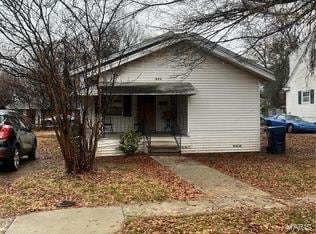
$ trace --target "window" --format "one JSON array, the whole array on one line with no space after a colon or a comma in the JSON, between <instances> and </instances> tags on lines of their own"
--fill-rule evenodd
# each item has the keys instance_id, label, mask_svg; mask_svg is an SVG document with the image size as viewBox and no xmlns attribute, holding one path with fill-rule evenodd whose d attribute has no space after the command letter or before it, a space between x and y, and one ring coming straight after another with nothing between
<instances>
[{"instance_id":1,"label":"window","mask_svg":"<svg viewBox=\"0 0 316 234\"><path fill-rule=\"evenodd\" d=\"M22 127L20 122L16 117L10 116L9 115L8 119L7 119L10 124L19 129L21 129L21 127Z\"/></svg>"},{"instance_id":2,"label":"window","mask_svg":"<svg viewBox=\"0 0 316 234\"><path fill-rule=\"evenodd\" d=\"M302 91L302 103L310 103L310 91Z\"/></svg>"},{"instance_id":3,"label":"window","mask_svg":"<svg viewBox=\"0 0 316 234\"><path fill-rule=\"evenodd\" d=\"M109 103L109 105L108 109L105 114L108 116L121 116L122 114L123 103L122 96L115 96L111 98L111 103Z\"/></svg>"},{"instance_id":4,"label":"window","mask_svg":"<svg viewBox=\"0 0 316 234\"><path fill-rule=\"evenodd\" d=\"M286 119L289 120L302 121L303 121L303 119L297 116L291 115L286 115Z\"/></svg>"},{"instance_id":5,"label":"window","mask_svg":"<svg viewBox=\"0 0 316 234\"><path fill-rule=\"evenodd\" d=\"M280 120L285 120L286 119L284 115L280 115L276 118Z\"/></svg>"},{"instance_id":6,"label":"window","mask_svg":"<svg viewBox=\"0 0 316 234\"><path fill-rule=\"evenodd\" d=\"M105 107L105 105L108 105L108 107L104 114L107 116L118 116L131 117L132 115L132 97L129 95L125 95L127 96L114 96L110 97L111 101L111 103L107 103L106 96L102 97L102 106ZM95 110L98 111L99 109L97 101L97 98L95 98Z\"/></svg>"},{"instance_id":7,"label":"window","mask_svg":"<svg viewBox=\"0 0 316 234\"><path fill-rule=\"evenodd\" d=\"M313 89L309 90L303 91L298 91L298 104L302 104L302 103L306 104L311 103L309 104L314 104L315 102L315 90Z\"/></svg>"},{"instance_id":8,"label":"window","mask_svg":"<svg viewBox=\"0 0 316 234\"><path fill-rule=\"evenodd\" d=\"M0 125L6 118L6 116L0 115Z\"/></svg>"}]
</instances>

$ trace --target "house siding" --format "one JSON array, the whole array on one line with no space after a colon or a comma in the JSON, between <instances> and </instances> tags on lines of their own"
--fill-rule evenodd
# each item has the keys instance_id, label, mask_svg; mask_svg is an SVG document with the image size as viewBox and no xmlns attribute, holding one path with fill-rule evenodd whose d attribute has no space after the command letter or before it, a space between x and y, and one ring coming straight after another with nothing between
<instances>
[{"instance_id":1,"label":"house siding","mask_svg":"<svg viewBox=\"0 0 316 234\"><path fill-rule=\"evenodd\" d=\"M296 115L308 121L316 122L316 104L314 99L314 103L304 103L298 104L298 91L305 91L313 89L316 90L316 71L312 76L308 70L309 59L308 55L303 59L299 62L302 52L305 48L303 45L297 52L293 53L290 57L290 78L287 86L290 90L286 92L286 108L287 114Z\"/></svg>"},{"instance_id":2,"label":"house siding","mask_svg":"<svg viewBox=\"0 0 316 234\"><path fill-rule=\"evenodd\" d=\"M236 152L260 151L260 101L259 80L253 75L221 60L201 52L188 55L192 58L197 57L203 57L204 61L202 62L189 73L187 67L176 61L183 61L174 51L179 51L177 45L166 48L129 63L121 67L118 78L118 82L177 82L182 81L189 82L198 89L198 94L194 95L188 97L187 111L188 125L188 136L183 137L182 142L182 153ZM111 76L111 72L106 72L103 77Z\"/></svg>"},{"instance_id":3,"label":"house siding","mask_svg":"<svg viewBox=\"0 0 316 234\"><path fill-rule=\"evenodd\" d=\"M197 95L189 97L189 137L183 139L184 153L211 152L227 152L250 151L256 151L260 150L260 126L259 119L260 111L259 85L258 81L239 69L224 63L214 58L209 58L203 65L198 68L190 75L189 80L199 91Z\"/></svg>"}]
</instances>

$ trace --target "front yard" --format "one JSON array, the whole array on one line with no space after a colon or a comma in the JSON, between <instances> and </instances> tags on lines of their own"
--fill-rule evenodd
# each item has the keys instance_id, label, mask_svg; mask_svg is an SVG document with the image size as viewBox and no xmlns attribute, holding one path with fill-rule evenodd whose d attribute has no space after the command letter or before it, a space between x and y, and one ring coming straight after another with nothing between
<instances>
[{"instance_id":1,"label":"front yard","mask_svg":"<svg viewBox=\"0 0 316 234\"><path fill-rule=\"evenodd\" d=\"M250 210L244 209L224 211L208 214L202 214L196 215L175 217L171 216L165 217L140 218L131 220L126 223L122 230L123 233L290 233L311 233L316 227L316 207L312 206L305 206L303 207L293 207L285 209L259 210Z\"/></svg>"},{"instance_id":2,"label":"front yard","mask_svg":"<svg viewBox=\"0 0 316 234\"><path fill-rule=\"evenodd\" d=\"M123 204L139 204L145 202L157 202L169 200L191 200L198 199L204 196L189 183L179 177L147 156L121 157L105 157L97 160L97 169L94 173L74 176L66 176L63 171L63 162L55 136L49 132L38 132L38 159L34 161L28 161L22 164L20 170L14 173L0 172L0 217L10 217L36 211L51 210L57 209L56 204L65 200L76 201L75 207L92 207ZM315 194L316 169L315 164L316 156L315 151L316 135L300 135L292 134L287 136L287 153L283 155L270 155L264 152L254 153L230 153L187 156L193 159L272 194L278 198L291 199ZM197 215L138 218L130 219L124 226L121 232L126 233L187 233L193 232L214 233L285 233L290 231L315 230L315 205L304 203L294 203L282 209L251 209L246 207L237 209L233 207L207 214L203 213ZM263 150L267 140L263 138Z\"/></svg>"},{"instance_id":3,"label":"front yard","mask_svg":"<svg viewBox=\"0 0 316 234\"><path fill-rule=\"evenodd\" d=\"M307 196L315 193L316 183L316 134L287 134L287 151L285 155L271 155L264 152L267 140L264 133L262 136L262 152L256 153L223 153L204 155L190 155L189 157L233 177L252 185L273 195L279 198L289 199L291 198Z\"/></svg>"},{"instance_id":4,"label":"front yard","mask_svg":"<svg viewBox=\"0 0 316 234\"><path fill-rule=\"evenodd\" d=\"M31 162L26 162L22 164L20 170L15 173L0 172L0 217L7 217L37 211L55 209L56 203L66 200L76 201L76 207L81 207L85 206L89 207L110 205L124 203L130 203L156 201L160 201L173 199L182 200L197 198L200 194L194 187L166 169L150 158L145 156L139 156L127 158L121 157L103 159L97 161L98 169L96 172L87 175L67 176L63 173L63 164L56 140L54 135L46 132L39 132L38 137L39 152L37 161Z\"/></svg>"}]
</instances>

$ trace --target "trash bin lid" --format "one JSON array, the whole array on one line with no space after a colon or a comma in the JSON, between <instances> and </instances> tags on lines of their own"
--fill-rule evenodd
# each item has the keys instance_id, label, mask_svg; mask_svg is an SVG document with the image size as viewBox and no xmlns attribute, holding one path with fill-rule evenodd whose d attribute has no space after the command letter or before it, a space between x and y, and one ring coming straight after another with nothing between
<instances>
[{"instance_id":1,"label":"trash bin lid","mask_svg":"<svg viewBox=\"0 0 316 234\"><path fill-rule=\"evenodd\" d=\"M268 132L271 134L275 134L277 135L282 134L286 134L286 128L282 126L275 126L271 127L268 127Z\"/></svg>"}]
</instances>

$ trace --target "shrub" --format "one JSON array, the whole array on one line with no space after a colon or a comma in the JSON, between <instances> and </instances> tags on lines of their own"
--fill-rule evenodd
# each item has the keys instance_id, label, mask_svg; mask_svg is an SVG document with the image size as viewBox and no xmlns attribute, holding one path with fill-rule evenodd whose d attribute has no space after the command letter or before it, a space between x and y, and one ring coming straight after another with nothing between
<instances>
[{"instance_id":1,"label":"shrub","mask_svg":"<svg viewBox=\"0 0 316 234\"><path fill-rule=\"evenodd\" d=\"M129 155L133 155L138 150L140 139L140 137L135 131L131 130L127 132L126 132L120 136L120 144L119 149L125 153L123 154Z\"/></svg>"}]
</instances>

